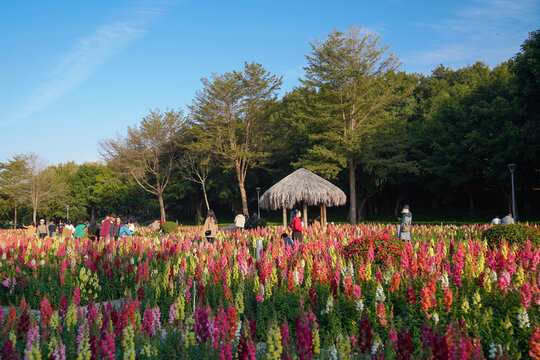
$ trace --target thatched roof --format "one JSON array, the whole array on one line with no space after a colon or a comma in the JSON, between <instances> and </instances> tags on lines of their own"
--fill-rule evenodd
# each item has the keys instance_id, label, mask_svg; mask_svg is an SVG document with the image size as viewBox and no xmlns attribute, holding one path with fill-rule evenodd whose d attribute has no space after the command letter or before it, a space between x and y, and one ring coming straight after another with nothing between
<instances>
[{"instance_id":1,"label":"thatched roof","mask_svg":"<svg viewBox=\"0 0 540 360\"><path fill-rule=\"evenodd\" d=\"M264 209L274 210L284 208L291 209L297 204L305 202L310 206L324 205L329 206L338 206L346 204L346 195L342 190L328 181L308 170L300 168L289 175L274 185L263 194L260 199L260 206Z\"/></svg>"}]
</instances>

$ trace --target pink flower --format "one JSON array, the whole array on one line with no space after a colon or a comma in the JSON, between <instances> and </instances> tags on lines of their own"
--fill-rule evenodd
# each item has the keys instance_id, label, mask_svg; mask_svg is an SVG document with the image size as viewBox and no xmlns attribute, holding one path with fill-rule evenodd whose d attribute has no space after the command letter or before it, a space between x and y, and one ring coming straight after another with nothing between
<instances>
[{"instance_id":1,"label":"pink flower","mask_svg":"<svg viewBox=\"0 0 540 360\"><path fill-rule=\"evenodd\" d=\"M498 280L499 280L499 284L498 288L506 293L508 291L507 288L511 283L511 278L510 274L507 270L503 270Z\"/></svg>"},{"instance_id":2,"label":"pink flower","mask_svg":"<svg viewBox=\"0 0 540 360\"><path fill-rule=\"evenodd\" d=\"M530 306L532 298L532 294L530 288L530 286L526 283L522 285L521 290L521 294L522 298L521 301L526 309L528 309Z\"/></svg>"},{"instance_id":3,"label":"pink flower","mask_svg":"<svg viewBox=\"0 0 540 360\"><path fill-rule=\"evenodd\" d=\"M114 336L107 332L104 337L101 341L101 345L103 352L104 358L108 360L114 360L115 358L115 343Z\"/></svg>"},{"instance_id":4,"label":"pink flower","mask_svg":"<svg viewBox=\"0 0 540 360\"><path fill-rule=\"evenodd\" d=\"M74 291L73 296L73 301L75 306L78 307L80 303L81 299L80 298L80 290L78 285Z\"/></svg>"}]
</instances>

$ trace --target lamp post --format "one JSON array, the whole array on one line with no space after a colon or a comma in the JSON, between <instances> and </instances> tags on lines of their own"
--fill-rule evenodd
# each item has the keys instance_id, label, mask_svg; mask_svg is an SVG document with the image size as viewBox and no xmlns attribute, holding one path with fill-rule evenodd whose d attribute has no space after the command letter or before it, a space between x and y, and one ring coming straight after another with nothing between
<instances>
[{"instance_id":1,"label":"lamp post","mask_svg":"<svg viewBox=\"0 0 540 360\"><path fill-rule=\"evenodd\" d=\"M66 220L69 221L69 211L70 205L66 205L67 216Z\"/></svg>"},{"instance_id":2,"label":"lamp post","mask_svg":"<svg viewBox=\"0 0 540 360\"><path fill-rule=\"evenodd\" d=\"M516 215L515 198L514 179L514 174L516 166L516 164L515 163L511 163L507 165L511 174L512 197L512 214L515 221L516 219Z\"/></svg>"},{"instance_id":3,"label":"lamp post","mask_svg":"<svg viewBox=\"0 0 540 360\"><path fill-rule=\"evenodd\" d=\"M260 192L261 188L259 187L256 188L257 196L257 215L259 219L260 217Z\"/></svg>"}]
</instances>

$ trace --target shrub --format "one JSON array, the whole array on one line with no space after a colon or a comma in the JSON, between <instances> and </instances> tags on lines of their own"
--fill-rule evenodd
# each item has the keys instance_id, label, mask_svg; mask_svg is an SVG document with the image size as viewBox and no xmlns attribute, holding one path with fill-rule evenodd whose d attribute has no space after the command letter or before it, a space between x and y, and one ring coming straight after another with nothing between
<instances>
[{"instance_id":1,"label":"shrub","mask_svg":"<svg viewBox=\"0 0 540 360\"><path fill-rule=\"evenodd\" d=\"M347 259L364 262L368 255L369 250L373 245L374 259L374 263L381 265L385 264L389 256L395 264L401 260L401 255L405 247L405 242L388 234L384 234L382 235L377 235L365 236L354 240L347 244L342 250L345 257Z\"/></svg>"},{"instance_id":2,"label":"shrub","mask_svg":"<svg viewBox=\"0 0 540 360\"><path fill-rule=\"evenodd\" d=\"M260 228L258 227L265 228L267 225L267 220L263 219L264 218L260 218L255 221L253 228Z\"/></svg>"},{"instance_id":3,"label":"shrub","mask_svg":"<svg viewBox=\"0 0 540 360\"><path fill-rule=\"evenodd\" d=\"M167 221L161 224L161 228L164 233L175 233L178 229L178 225L174 222Z\"/></svg>"},{"instance_id":4,"label":"shrub","mask_svg":"<svg viewBox=\"0 0 540 360\"><path fill-rule=\"evenodd\" d=\"M481 237L491 244L499 244L503 239L510 243L523 243L529 240L534 244L540 244L540 232L538 228L531 226L520 224L503 224L499 225L495 225L484 231Z\"/></svg>"}]
</instances>

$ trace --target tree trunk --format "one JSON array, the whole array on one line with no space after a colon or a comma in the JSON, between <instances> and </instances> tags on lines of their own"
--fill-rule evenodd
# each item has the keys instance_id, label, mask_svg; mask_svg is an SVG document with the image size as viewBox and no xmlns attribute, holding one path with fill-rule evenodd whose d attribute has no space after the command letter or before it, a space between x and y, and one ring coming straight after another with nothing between
<instances>
[{"instance_id":1,"label":"tree trunk","mask_svg":"<svg viewBox=\"0 0 540 360\"><path fill-rule=\"evenodd\" d=\"M349 197L350 203L349 220L351 224L356 224L357 220L357 205L356 200L357 202L356 195L356 166L352 159L349 163L349 184L350 190Z\"/></svg>"},{"instance_id":2,"label":"tree trunk","mask_svg":"<svg viewBox=\"0 0 540 360\"><path fill-rule=\"evenodd\" d=\"M17 225L17 203L15 203L14 206L14 220L13 229L16 229Z\"/></svg>"},{"instance_id":3,"label":"tree trunk","mask_svg":"<svg viewBox=\"0 0 540 360\"><path fill-rule=\"evenodd\" d=\"M399 207L401 202L403 199L403 195L399 195L396 200L395 206L394 209L394 215L397 216L398 216Z\"/></svg>"},{"instance_id":4,"label":"tree trunk","mask_svg":"<svg viewBox=\"0 0 540 360\"><path fill-rule=\"evenodd\" d=\"M202 182L202 186L204 197L204 198L206 205L207 211L210 210L209 204L206 191L205 186L205 182Z\"/></svg>"},{"instance_id":5,"label":"tree trunk","mask_svg":"<svg viewBox=\"0 0 540 360\"><path fill-rule=\"evenodd\" d=\"M470 215L473 216L475 211L474 195L472 191L469 191L468 194L469 201Z\"/></svg>"},{"instance_id":6,"label":"tree trunk","mask_svg":"<svg viewBox=\"0 0 540 360\"><path fill-rule=\"evenodd\" d=\"M37 207L33 207L33 219L34 225L35 223L37 227Z\"/></svg>"},{"instance_id":7,"label":"tree trunk","mask_svg":"<svg viewBox=\"0 0 540 360\"><path fill-rule=\"evenodd\" d=\"M166 219L164 206L163 197L162 193L161 192L157 194L160 208L160 219L161 221L165 221Z\"/></svg>"},{"instance_id":8,"label":"tree trunk","mask_svg":"<svg viewBox=\"0 0 540 360\"><path fill-rule=\"evenodd\" d=\"M244 181L241 181L239 178L239 187L241 196L243 213L245 216L249 217L249 213L247 201L247 196L244 185Z\"/></svg>"},{"instance_id":9,"label":"tree trunk","mask_svg":"<svg viewBox=\"0 0 540 360\"><path fill-rule=\"evenodd\" d=\"M283 225L286 229L287 225L287 211L285 207L283 207Z\"/></svg>"},{"instance_id":10,"label":"tree trunk","mask_svg":"<svg viewBox=\"0 0 540 360\"><path fill-rule=\"evenodd\" d=\"M196 214L196 221L197 225L201 225L202 211L202 200L198 202L195 208Z\"/></svg>"},{"instance_id":11,"label":"tree trunk","mask_svg":"<svg viewBox=\"0 0 540 360\"><path fill-rule=\"evenodd\" d=\"M306 228L308 225L308 207L306 202L304 202L303 205L303 218L305 226Z\"/></svg>"},{"instance_id":12,"label":"tree trunk","mask_svg":"<svg viewBox=\"0 0 540 360\"><path fill-rule=\"evenodd\" d=\"M360 199L360 204L358 207L358 219L360 220L364 220L365 218L365 205L369 197L367 196L364 197Z\"/></svg>"}]
</instances>

